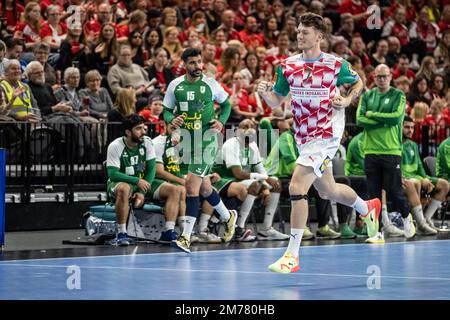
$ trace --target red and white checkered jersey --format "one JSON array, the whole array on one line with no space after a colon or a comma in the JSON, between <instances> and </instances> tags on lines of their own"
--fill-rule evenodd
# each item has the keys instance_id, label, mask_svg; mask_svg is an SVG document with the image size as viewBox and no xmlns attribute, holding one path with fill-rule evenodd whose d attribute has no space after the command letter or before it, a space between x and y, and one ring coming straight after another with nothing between
<instances>
[{"instance_id":1,"label":"red and white checkered jersey","mask_svg":"<svg viewBox=\"0 0 450 320\"><path fill-rule=\"evenodd\" d=\"M337 110L332 107L329 101L340 94L338 86L344 83L353 83L358 79L358 75L350 69L349 63L338 57L325 53L321 53L320 57L314 60L307 60L303 59L301 54L290 57L283 61L277 70L277 79L273 89L278 95L286 96L290 91L295 133L295 139L297 144L301 145L313 139L319 138L326 139L342 136L345 124L345 116L344 109Z\"/></svg>"}]
</instances>

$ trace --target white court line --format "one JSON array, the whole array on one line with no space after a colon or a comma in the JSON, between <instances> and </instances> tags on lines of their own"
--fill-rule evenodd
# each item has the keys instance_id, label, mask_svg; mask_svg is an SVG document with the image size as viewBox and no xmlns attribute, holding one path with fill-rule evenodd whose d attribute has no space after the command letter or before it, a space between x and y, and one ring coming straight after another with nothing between
<instances>
[{"instance_id":1,"label":"white court line","mask_svg":"<svg viewBox=\"0 0 450 320\"><path fill-rule=\"evenodd\" d=\"M135 253L112 255L89 256L67 257L45 258L6 260L8 261L0 261L0 265L9 263L29 261L37 261L58 260L65 259L69 260L76 259L88 259L93 258L97 259L102 258L123 257L140 256L170 255L180 255L189 256L190 254L178 251L172 252L146 253ZM376 244L359 243L341 244L313 245L301 246L300 250L308 249L308 248L312 249L333 247L336 248L341 247L362 246L362 245L374 248L382 248L387 245L394 245L405 244L410 245L418 243L434 243L450 242L450 239L444 239L442 240L430 240L408 241L403 241L386 243L382 245ZM284 247L262 248L249 248L231 249L209 250L193 251L191 254L198 255L196 254L211 253L218 253L238 251L246 250L257 251L264 251L285 249L287 245ZM137 245L133 251L137 250L138 246Z\"/></svg>"},{"instance_id":2,"label":"white court line","mask_svg":"<svg viewBox=\"0 0 450 320\"><path fill-rule=\"evenodd\" d=\"M218 273L261 274L277 275L276 273L265 271L253 271L231 270L203 269L186 269L164 268L133 267L104 266L80 266L80 269L89 269L112 270L120 270L143 271L159 271L182 272L208 272L217 274ZM292 274L294 276L316 276L337 277L360 278L368 278L369 275L341 274L315 273L306 273L301 272ZM450 278L430 277L418 277L396 276L384 275L382 276L372 276L379 278L399 279L418 280L446 281L450 281ZM19 264L6 264L2 266L26 267L47 268L62 268L66 269L70 265L37 265L23 264L17 263Z\"/></svg>"}]
</instances>

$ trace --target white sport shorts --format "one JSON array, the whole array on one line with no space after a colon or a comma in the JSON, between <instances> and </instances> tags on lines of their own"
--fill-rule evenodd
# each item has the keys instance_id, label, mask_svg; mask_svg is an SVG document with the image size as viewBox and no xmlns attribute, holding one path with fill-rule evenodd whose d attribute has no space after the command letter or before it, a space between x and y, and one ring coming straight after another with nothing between
<instances>
[{"instance_id":1,"label":"white sport shorts","mask_svg":"<svg viewBox=\"0 0 450 320\"><path fill-rule=\"evenodd\" d=\"M326 167L332 167L332 161L339 147L341 138L337 137L335 137L328 139L314 139L302 145L296 145L299 152L299 156L296 161L297 164L309 167L312 167L317 177L322 177Z\"/></svg>"}]
</instances>

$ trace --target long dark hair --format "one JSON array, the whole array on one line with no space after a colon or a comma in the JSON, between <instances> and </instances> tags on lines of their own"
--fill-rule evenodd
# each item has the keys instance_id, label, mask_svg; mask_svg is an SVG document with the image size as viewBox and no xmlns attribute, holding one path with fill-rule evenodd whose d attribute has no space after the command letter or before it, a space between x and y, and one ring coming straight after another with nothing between
<instances>
[{"instance_id":1,"label":"long dark hair","mask_svg":"<svg viewBox=\"0 0 450 320\"><path fill-rule=\"evenodd\" d=\"M14 1L12 3L13 10L11 11L13 12L15 17L15 21L18 22L20 19L20 14L17 9L17 3L18 2ZM6 5L7 7L6 1L8 0L2 0L2 12L0 13L0 17L5 18L6 18Z\"/></svg>"}]
</instances>

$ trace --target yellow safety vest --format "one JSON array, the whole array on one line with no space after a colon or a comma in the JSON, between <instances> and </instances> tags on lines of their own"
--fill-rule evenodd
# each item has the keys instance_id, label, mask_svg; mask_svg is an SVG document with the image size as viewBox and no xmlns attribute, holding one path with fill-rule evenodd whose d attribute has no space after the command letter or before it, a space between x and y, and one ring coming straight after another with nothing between
<instances>
[{"instance_id":1,"label":"yellow safety vest","mask_svg":"<svg viewBox=\"0 0 450 320\"><path fill-rule=\"evenodd\" d=\"M29 87L24 85L20 80L18 83L19 87L22 87L26 89L24 93L15 99L11 108L10 115L12 116L16 115L20 117L27 115L29 113L33 113L32 109L31 98L31 91ZM8 104L11 100L13 95L14 89L7 80L1 80L0 84L3 88L6 94Z\"/></svg>"}]
</instances>

